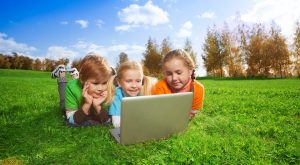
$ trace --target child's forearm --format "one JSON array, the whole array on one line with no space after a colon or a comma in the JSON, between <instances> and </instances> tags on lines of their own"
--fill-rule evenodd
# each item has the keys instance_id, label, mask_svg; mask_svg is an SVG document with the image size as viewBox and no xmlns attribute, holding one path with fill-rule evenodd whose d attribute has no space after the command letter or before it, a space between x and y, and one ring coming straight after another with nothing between
<instances>
[{"instance_id":1,"label":"child's forearm","mask_svg":"<svg viewBox=\"0 0 300 165\"><path fill-rule=\"evenodd\" d=\"M82 109L77 110L74 114L74 122L78 124L79 124L87 120L88 119L89 111L89 110L91 106L90 104L83 104L81 108Z\"/></svg>"},{"instance_id":2,"label":"child's forearm","mask_svg":"<svg viewBox=\"0 0 300 165\"><path fill-rule=\"evenodd\" d=\"M88 119L88 115L86 115L82 109L77 110L74 114L74 116L73 119L74 117L74 122L77 124L79 124L87 120Z\"/></svg>"}]
</instances>

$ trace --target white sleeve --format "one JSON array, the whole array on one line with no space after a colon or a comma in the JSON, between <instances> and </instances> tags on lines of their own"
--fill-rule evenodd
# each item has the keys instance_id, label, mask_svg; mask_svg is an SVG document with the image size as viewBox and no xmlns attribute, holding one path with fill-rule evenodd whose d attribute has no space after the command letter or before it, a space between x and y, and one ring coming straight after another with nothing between
<instances>
[{"instance_id":1,"label":"white sleeve","mask_svg":"<svg viewBox=\"0 0 300 165\"><path fill-rule=\"evenodd\" d=\"M115 128L119 128L120 126L120 116L112 116L112 123Z\"/></svg>"}]
</instances>

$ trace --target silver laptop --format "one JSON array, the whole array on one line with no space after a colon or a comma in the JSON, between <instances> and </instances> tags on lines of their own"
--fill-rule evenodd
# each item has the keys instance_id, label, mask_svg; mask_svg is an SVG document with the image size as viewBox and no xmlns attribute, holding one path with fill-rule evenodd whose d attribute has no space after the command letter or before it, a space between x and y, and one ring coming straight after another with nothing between
<instances>
[{"instance_id":1,"label":"silver laptop","mask_svg":"<svg viewBox=\"0 0 300 165\"><path fill-rule=\"evenodd\" d=\"M159 139L166 138L172 135L183 131L187 128L189 121L189 113L192 106L193 92L187 92L185 93L168 94L147 96L131 97L127 97L123 98L121 105L121 127L110 130L113 136L116 140L118 142L125 145L128 144L133 144L143 142L149 140Z\"/></svg>"}]
</instances>

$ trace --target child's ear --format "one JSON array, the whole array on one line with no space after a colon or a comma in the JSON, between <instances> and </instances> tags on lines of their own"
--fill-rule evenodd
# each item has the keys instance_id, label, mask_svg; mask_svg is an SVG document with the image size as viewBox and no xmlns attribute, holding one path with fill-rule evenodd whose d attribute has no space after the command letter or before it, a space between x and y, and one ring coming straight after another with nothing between
<instances>
[{"instance_id":1,"label":"child's ear","mask_svg":"<svg viewBox=\"0 0 300 165\"><path fill-rule=\"evenodd\" d=\"M117 79L116 81L118 86L121 86L119 80Z\"/></svg>"},{"instance_id":2,"label":"child's ear","mask_svg":"<svg viewBox=\"0 0 300 165\"><path fill-rule=\"evenodd\" d=\"M192 76L193 72L194 71L189 69L189 75Z\"/></svg>"}]
</instances>

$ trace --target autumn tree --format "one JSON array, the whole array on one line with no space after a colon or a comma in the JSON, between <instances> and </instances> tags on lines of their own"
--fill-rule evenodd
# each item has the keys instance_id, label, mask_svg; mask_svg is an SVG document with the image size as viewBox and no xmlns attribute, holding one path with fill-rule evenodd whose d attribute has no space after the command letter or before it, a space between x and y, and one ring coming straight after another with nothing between
<instances>
[{"instance_id":1,"label":"autumn tree","mask_svg":"<svg viewBox=\"0 0 300 165\"><path fill-rule=\"evenodd\" d=\"M11 64L11 69L18 69L18 68L20 65L20 59L17 53L15 52L12 53L13 56L11 56L10 55L9 60Z\"/></svg>"},{"instance_id":2,"label":"autumn tree","mask_svg":"<svg viewBox=\"0 0 300 165\"><path fill-rule=\"evenodd\" d=\"M280 34L280 28L273 23L271 27L270 36L269 40L268 38L269 43L266 43L271 46L266 47L265 51L264 51L266 55L270 64L272 69L274 70L274 75L276 76L277 73L280 74L281 79L283 76L286 77L289 69L289 65L291 64L290 58L290 54L284 37Z\"/></svg>"},{"instance_id":3,"label":"autumn tree","mask_svg":"<svg viewBox=\"0 0 300 165\"><path fill-rule=\"evenodd\" d=\"M21 62L22 62L20 68L17 69L32 70L33 66L33 59L30 58L26 56L20 56Z\"/></svg>"},{"instance_id":4,"label":"autumn tree","mask_svg":"<svg viewBox=\"0 0 300 165\"><path fill-rule=\"evenodd\" d=\"M145 74L147 74L158 77L161 73L161 61L162 57L159 52L157 46L156 42L150 38L149 38L147 43L146 45L146 49L144 53L143 52L144 57L143 62L144 66L144 70Z\"/></svg>"},{"instance_id":5,"label":"autumn tree","mask_svg":"<svg viewBox=\"0 0 300 165\"><path fill-rule=\"evenodd\" d=\"M72 69L73 68L77 68L79 72L80 69L80 66L79 66L82 59L74 59L71 64Z\"/></svg>"},{"instance_id":6,"label":"autumn tree","mask_svg":"<svg viewBox=\"0 0 300 165\"><path fill-rule=\"evenodd\" d=\"M190 39L186 38L184 47L183 49L190 54L191 57L194 62L195 66L195 70L196 69L198 68L197 59L197 53L193 50L192 45L192 43Z\"/></svg>"},{"instance_id":7,"label":"autumn tree","mask_svg":"<svg viewBox=\"0 0 300 165\"><path fill-rule=\"evenodd\" d=\"M42 70L43 66L42 68L42 61L38 58L34 60L33 65L33 70L38 70L38 71Z\"/></svg>"},{"instance_id":8,"label":"autumn tree","mask_svg":"<svg viewBox=\"0 0 300 165\"><path fill-rule=\"evenodd\" d=\"M298 77L300 77L300 23L298 20L296 23L296 30L294 34L293 49L294 66L294 70L296 71Z\"/></svg>"},{"instance_id":9,"label":"autumn tree","mask_svg":"<svg viewBox=\"0 0 300 165\"><path fill-rule=\"evenodd\" d=\"M224 31L221 33L217 31L216 27L212 28L214 29L208 29L207 36L207 37L203 46L204 55L203 53L202 58L204 61L204 65L206 68L209 76L211 73L215 76L218 76L223 77L224 75L224 69L227 65L228 57L230 53L230 40L229 35L228 33Z\"/></svg>"},{"instance_id":10,"label":"autumn tree","mask_svg":"<svg viewBox=\"0 0 300 165\"><path fill-rule=\"evenodd\" d=\"M56 65L55 64L55 60L50 59L46 58L45 58L43 62L44 69L42 70L49 71L53 71L55 69Z\"/></svg>"},{"instance_id":11,"label":"autumn tree","mask_svg":"<svg viewBox=\"0 0 300 165\"><path fill-rule=\"evenodd\" d=\"M228 66L228 60L230 56L231 52L231 35L229 30L227 24L225 24L224 27L223 31L221 32L219 41L220 45L220 52L218 58L218 64L221 75L222 78L223 76L223 68L226 66Z\"/></svg>"},{"instance_id":12,"label":"autumn tree","mask_svg":"<svg viewBox=\"0 0 300 165\"><path fill-rule=\"evenodd\" d=\"M261 76L266 76L263 74L265 74L270 66L270 64L267 57L262 48L263 48L266 37L265 31L263 26L260 24L256 24L253 28L251 34L249 43L247 46L246 59L248 67L247 71L247 75L252 77Z\"/></svg>"},{"instance_id":13,"label":"autumn tree","mask_svg":"<svg viewBox=\"0 0 300 165\"><path fill-rule=\"evenodd\" d=\"M128 57L128 55L126 53L122 52L119 54L119 58L115 69L118 70L118 69L120 65L121 64L129 60Z\"/></svg>"},{"instance_id":14,"label":"autumn tree","mask_svg":"<svg viewBox=\"0 0 300 165\"><path fill-rule=\"evenodd\" d=\"M217 59L220 52L220 46L218 38L218 34L216 31L216 30L208 28L207 31L207 35L205 41L203 45L203 52L205 52L201 55L204 62L204 65L206 69L207 73L207 75L211 75L216 76L218 72L218 66Z\"/></svg>"},{"instance_id":15,"label":"autumn tree","mask_svg":"<svg viewBox=\"0 0 300 165\"><path fill-rule=\"evenodd\" d=\"M65 65L66 67L69 63L69 59L67 58L61 58L56 61L54 61L54 65L56 66L61 65Z\"/></svg>"},{"instance_id":16,"label":"autumn tree","mask_svg":"<svg viewBox=\"0 0 300 165\"><path fill-rule=\"evenodd\" d=\"M165 40L164 38L161 44L161 48L160 53L162 57L166 55L172 48L171 43L169 38L165 38Z\"/></svg>"},{"instance_id":17,"label":"autumn tree","mask_svg":"<svg viewBox=\"0 0 300 165\"><path fill-rule=\"evenodd\" d=\"M8 69L11 68L11 63L9 59L9 56L1 54L0 55L0 68L4 69Z\"/></svg>"}]
</instances>

